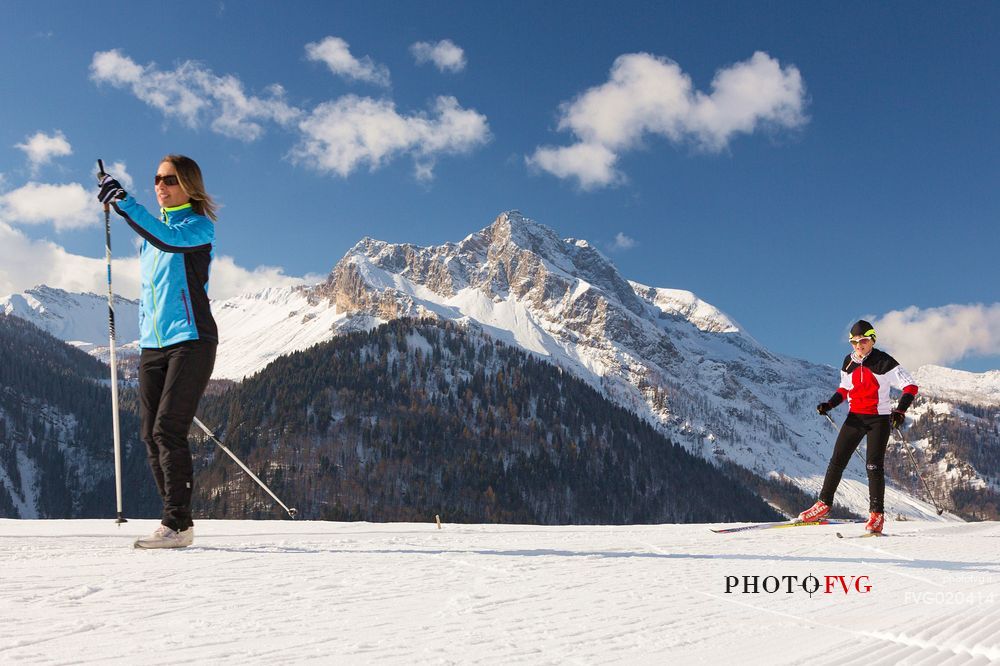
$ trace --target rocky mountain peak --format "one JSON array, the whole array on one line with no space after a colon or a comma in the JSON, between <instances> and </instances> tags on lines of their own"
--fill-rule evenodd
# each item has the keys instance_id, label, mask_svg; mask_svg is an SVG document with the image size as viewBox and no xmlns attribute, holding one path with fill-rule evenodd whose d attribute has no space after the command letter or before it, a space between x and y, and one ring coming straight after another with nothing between
<instances>
[{"instance_id":1,"label":"rocky mountain peak","mask_svg":"<svg viewBox=\"0 0 1000 666\"><path fill-rule=\"evenodd\" d=\"M637 314L642 312L643 306L628 283L619 273L611 262L589 243L571 238L561 239L552 228L526 217L518 209L501 213L490 226L468 237L455 247L469 260L487 265L494 290L504 294L512 284L518 297L523 295L528 284L548 281L555 290L578 292L593 286L604 292L607 297L621 304L626 309ZM550 296L556 294L549 288Z\"/></svg>"},{"instance_id":2,"label":"rocky mountain peak","mask_svg":"<svg viewBox=\"0 0 1000 666\"><path fill-rule=\"evenodd\" d=\"M492 245L501 245L512 244L522 249L540 254L544 254L547 248L550 252L557 248L561 242L555 232L550 228L522 215L520 211L512 210L500 214L490 226L479 233Z\"/></svg>"}]
</instances>

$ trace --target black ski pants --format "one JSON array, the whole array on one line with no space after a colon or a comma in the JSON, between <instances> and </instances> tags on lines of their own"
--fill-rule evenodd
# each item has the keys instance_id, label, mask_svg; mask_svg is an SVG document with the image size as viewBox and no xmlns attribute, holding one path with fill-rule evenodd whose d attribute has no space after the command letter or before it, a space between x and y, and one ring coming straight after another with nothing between
<instances>
[{"instance_id":1,"label":"black ski pants","mask_svg":"<svg viewBox=\"0 0 1000 666\"><path fill-rule=\"evenodd\" d=\"M883 513L885 485L884 461L891 428L890 415L869 415L849 413L840 431L829 463L820 497L827 504L832 506L834 495L841 480L843 472L862 439L867 435L867 455L866 462L870 500L870 511Z\"/></svg>"},{"instance_id":2,"label":"black ski pants","mask_svg":"<svg viewBox=\"0 0 1000 666\"><path fill-rule=\"evenodd\" d=\"M214 368L217 343L213 341L194 340L156 349L142 349L140 360L139 383L142 414L142 438L146 445L149 464L160 495L163 501L162 524L180 532L193 525L191 510L193 479L193 464L187 437L200 400Z\"/></svg>"}]
</instances>

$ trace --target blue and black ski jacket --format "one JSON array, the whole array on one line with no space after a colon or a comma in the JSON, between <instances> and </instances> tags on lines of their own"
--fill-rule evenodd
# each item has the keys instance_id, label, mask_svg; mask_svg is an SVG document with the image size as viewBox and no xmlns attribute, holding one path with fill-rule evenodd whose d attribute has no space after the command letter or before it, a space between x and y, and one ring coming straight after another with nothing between
<instances>
[{"instance_id":1,"label":"blue and black ski jacket","mask_svg":"<svg viewBox=\"0 0 1000 666\"><path fill-rule=\"evenodd\" d=\"M140 316L140 348L161 348L192 340L218 341L217 326L211 312L207 292L215 232L214 224L209 218L195 213L190 203L161 210L161 218L154 217L130 195L111 205L144 240L140 252L141 281Z\"/></svg>"}]
</instances>

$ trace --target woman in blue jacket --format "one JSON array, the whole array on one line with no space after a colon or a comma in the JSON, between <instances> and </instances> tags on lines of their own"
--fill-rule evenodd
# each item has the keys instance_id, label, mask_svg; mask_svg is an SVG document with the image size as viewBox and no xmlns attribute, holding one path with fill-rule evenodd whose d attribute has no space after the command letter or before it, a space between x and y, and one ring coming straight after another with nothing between
<instances>
[{"instance_id":1,"label":"woman in blue jacket","mask_svg":"<svg viewBox=\"0 0 1000 666\"><path fill-rule=\"evenodd\" d=\"M143 240L140 252L141 284L140 315L140 362L139 381L142 418L142 437L147 446L148 460L163 503L161 526L150 536L135 541L136 548L168 548L189 546L194 541L191 508L193 466L187 435L214 366L218 336L207 293L215 235L216 205L205 190L201 170L195 161L182 155L167 155L159 164L154 183L161 216L156 217L129 195L117 180L107 175L102 180L98 200L113 206L115 210Z\"/></svg>"}]
</instances>

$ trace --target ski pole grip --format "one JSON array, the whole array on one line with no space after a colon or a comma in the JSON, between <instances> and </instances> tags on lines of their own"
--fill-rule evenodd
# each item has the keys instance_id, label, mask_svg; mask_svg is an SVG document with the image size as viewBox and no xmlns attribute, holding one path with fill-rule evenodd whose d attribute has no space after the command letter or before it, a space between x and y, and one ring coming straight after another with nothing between
<instances>
[{"instance_id":1,"label":"ski pole grip","mask_svg":"<svg viewBox=\"0 0 1000 666\"><path fill-rule=\"evenodd\" d=\"M107 175L104 168L103 161L98 158L97 162L99 169L98 177L99 181L103 180L104 176ZM107 213L110 211L110 207L108 203L103 203L104 212Z\"/></svg>"}]
</instances>

